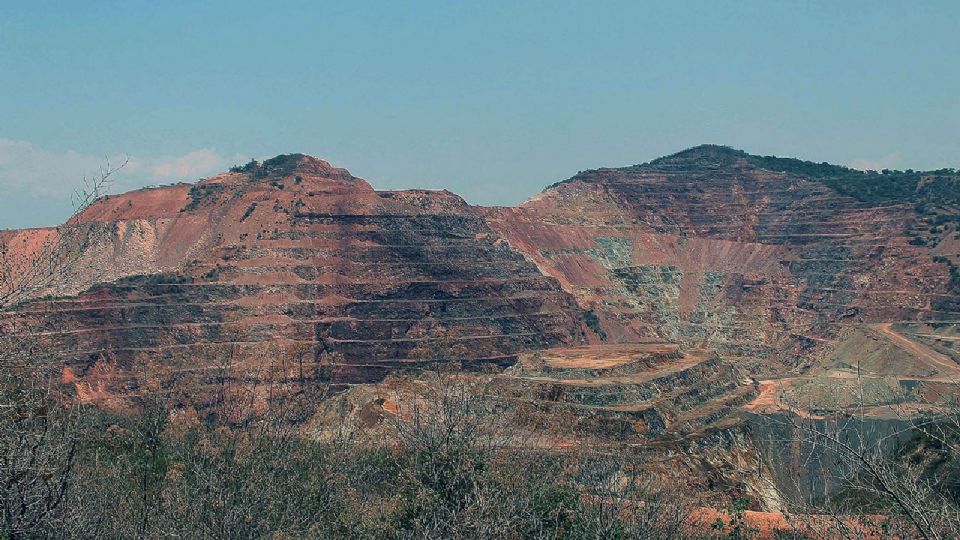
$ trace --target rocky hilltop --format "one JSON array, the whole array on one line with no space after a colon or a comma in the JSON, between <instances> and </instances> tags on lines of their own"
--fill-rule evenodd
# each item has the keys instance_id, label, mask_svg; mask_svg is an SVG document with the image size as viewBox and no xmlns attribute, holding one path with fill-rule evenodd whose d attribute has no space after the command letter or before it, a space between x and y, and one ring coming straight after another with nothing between
<instances>
[{"instance_id":1,"label":"rocky hilltop","mask_svg":"<svg viewBox=\"0 0 960 540\"><path fill-rule=\"evenodd\" d=\"M750 435L765 431L762 418L790 411L800 401L820 412L844 410L856 395L879 421L889 416L889 405L920 407L956 397L960 242L960 178L955 170L862 172L822 163L753 155L708 144L633 167L585 171L554 185L517 208L474 208L449 191L376 191L367 182L321 160L295 153L253 163L195 183L145 189L101 199L62 228L0 232L8 251L26 258L82 229L87 239L64 287L40 291L6 315L5 323L27 322L45 347L64 362L64 380L86 399L102 403L130 403L154 384L199 407L227 375L250 383L266 370L278 370L288 383L304 389L323 382L343 391L361 383L382 384L344 394L360 410L372 403L388 412L386 390L402 392L387 376L442 365L459 372L492 374L502 399L536 405L537 414L568 419L557 437L589 436L612 443L672 440L711 467L710 482L731 481L718 463L751 452Z\"/></svg>"},{"instance_id":2,"label":"rocky hilltop","mask_svg":"<svg viewBox=\"0 0 960 540\"><path fill-rule=\"evenodd\" d=\"M377 381L392 371L454 360L465 369L511 365L520 351L588 342L591 334L575 301L560 285L493 233L482 216L455 194L429 191L375 192L367 182L313 157L287 154L197 182L137 191L100 200L66 226L94 229L69 290L53 292L18 309L19 317L35 317L50 346L62 351L69 379L88 380L105 397L132 383L122 375L143 364L160 365L173 378L248 361L253 372L280 347L302 378L320 378L340 384ZM28 250L53 230L27 230L6 233L9 246ZM78 391L92 392L82 383Z\"/></svg>"},{"instance_id":3,"label":"rocky hilltop","mask_svg":"<svg viewBox=\"0 0 960 540\"><path fill-rule=\"evenodd\" d=\"M518 208L485 210L490 226L574 296L602 341L622 343L658 340L713 352L757 380L758 397L743 409L769 411L787 407L783 399L825 410L843 409L859 395L880 414L894 404L935 402L956 394L957 369L958 209L960 180L954 170L862 172L823 163L751 155L725 147L700 146L632 168L588 170L555 185Z\"/></svg>"},{"instance_id":4,"label":"rocky hilltop","mask_svg":"<svg viewBox=\"0 0 960 540\"><path fill-rule=\"evenodd\" d=\"M830 165L754 156L722 147L702 146L635 167L587 171L554 186L518 208L486 211L492 227L563 285L596 320L594 325L607 341L626 342L653 338L707 348L738 358L754 372L781 373L785 368L806 367L832 348L844 328L884 323L915 325L919 321L950 321L955 313L956 181L954 173L868 174Z\"/></svg>"}]
</instances>

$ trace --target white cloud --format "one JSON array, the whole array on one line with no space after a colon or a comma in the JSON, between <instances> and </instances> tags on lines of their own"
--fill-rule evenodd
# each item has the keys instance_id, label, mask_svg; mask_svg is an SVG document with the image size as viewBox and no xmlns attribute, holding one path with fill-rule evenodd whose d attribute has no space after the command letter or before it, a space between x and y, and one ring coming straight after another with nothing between
<instances>
[{"instance_id":1,"label":"white cloud","mask_svg":"<svg viewBox=\"0 0 960 540\"><path fill-rule=\"evenodd\" d=\"M234 156L232 161L220 155L213 149L201 149L179 156L150 161L150 171L154 178L195 178L215 172L222 171L231 165L236 164L238 160L242 160L241 156Z\"/></svg>"},{"instance_id":2,"label":"white cloud","mask_svg":"<svg viewBox=\"0 0 960 540\"><path fill-rule=\"evenodd\" d=\"M35 196L67 197L81 186L83 177L97 171L106 162L105 158L86 155L70 150L60 153L48 151L37 147L29 142L0 138L0 186L5 192L15 194L19 192Z\"/></svg>"},{"instance_id":3,"label":"white cloud","mask_svg":"<svg viewBox=\"0 0 960 540\"><path fill-rule=\"evenodd\" d=\"M861 158L853 160L849 166L852 168L865 171L869 170L878 171L885 169L895 169L901 160L900 155L896 153L892 153L877 159L871 159Z\"/></svg>"},{"instance_id":4,"label":"white cloud","mask_svg":"<svg viewBox=\"0 0 960 540\"><path fill-rule=\"evenodd\" d=\"M248 160L240 155L225 157L212 148L200 149L174 156L100 156L73 151L54 151L38 147L31 142L0 137L0 228L52 225L66 218L72 212L71 197L84 187L84 177L97 177L102 167L116 166L126 161L126 165L111 178L107 191L118 193L149 185L164 184L179 181L193 181L205 176L225 170L231 165L244 163Z\"/></svg>"},{"instance_id":5,"label":"white cloud","mask_svg":"<svg viewBox=\"0 0 960 540\"><path fill-rule=\"evenodd\" d=\"M165 183L184 180L195 180L203 176L222 171L235 164L245 161L242 155L226 157L211 148L200 149L176 156L96 156L70 150L59 152L39 148L30 142L4 138L0 138L0 189L8 196L24 195L59 198L67 198L83 185L83 177L95 175L108 164L115 166L127 161L126 165L113 178L113 191L123 191L150 184Z\"/></svg>"}]
</instances>

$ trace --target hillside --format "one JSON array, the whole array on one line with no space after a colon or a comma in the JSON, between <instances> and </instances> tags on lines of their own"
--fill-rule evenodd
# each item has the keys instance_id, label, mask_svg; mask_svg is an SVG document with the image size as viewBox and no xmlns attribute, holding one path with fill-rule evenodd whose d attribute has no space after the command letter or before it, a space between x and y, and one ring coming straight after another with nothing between
<instances>
[{"instance_id":1,"label":"hillside","mask_svg":"<svg viewBox=\"0 0 960 540\"><path fill-rule=\"evenodd\" d=\"M448 191L376 191L365 181L316 158L295 154L254 162L198 182L141 190L101 199L63 228L5 231L0 237L10 251L26 257L75 229L92 232L65 286L39 292L4 317L4 324L27 323L46 349L63 363L63 383L88 402L115 408L136 407L143 396L162 388L178 406L205 410L226 380L253 387L268 374L299 393L331 385L346 408L365 412L364 427L375 429L398 395L416 395L419 372L438 367L489 382L505 405L530 407L530 426L552 425L551 439L666 453L662 466L686 471L705 490L761 492L733 463L762 446L753 437L769 430L764 420L793 410L799 402L825 414L848 409L856 386L870 417L884 423L891 406L924 407L953 399L960 376L958 341L958 176L953 170L870 173L793 159L756 156L725 147L699 146L637 166L583 171L514 208L475 208ZM765 465L781 476L797 464L787 460Z\"/></svg>"}]
</instances>

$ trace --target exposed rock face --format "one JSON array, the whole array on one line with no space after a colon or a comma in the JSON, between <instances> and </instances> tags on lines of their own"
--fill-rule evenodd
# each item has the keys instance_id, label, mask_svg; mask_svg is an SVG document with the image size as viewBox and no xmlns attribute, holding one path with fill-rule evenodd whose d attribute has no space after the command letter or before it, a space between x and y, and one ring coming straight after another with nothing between
<instances>
[{"instance_id":1,"label":"exposed rock face","mask_svg":"<svg viewBox=\"0 0 960 540\"><path fill-rule=\"evenodd\" d=\"M607 438L655 445L665 433L682 439L669 444L689 457L675 466L697 470L702 463L732 463L758 449L769 458L764 475L777 484L804 473L801 483L821 489L830 482L807 471L804 453L770 445L770 434L785 429L787 416L800 414L823 424L837 411L858 409L868 433L889 431L915 412L957 398L960 380L957 299L958 179L955 172L867 174L828 165L753 156L723 147L699 147L632 168L590 170L553 186L520 207L485 210L490 226L571 293L586 312L587 323L606 341L627 344L650 341L676 342L689 354L702 349L718 356L699 360L672 374L671 361L661 362L651 378L616 372L563 380L561 376L518 378L552 386L554 409L566 402L580 407L579 419L604 419L591 432L602 433L618 426ZM722 465L692 476L718 474L733 486L751 482L726 476ZM758 497L765 498L764 487L750 487ZM744 374L762 380L744 384Z\"/></svg>"},{"instance_id":2,"label":"exposed rock face","mask_svg":"<svg viewBox=\"0 0 960 540\"><path fill-rule=\"evenodd\" d=\"M365 181L306 155L284 155L203 180L103 198L62 228L0 232L6 260L28 261L62 244L69 255L69 280L28 293L30 299L0 317L0 330L33 333L39 346L64 364L63 381L85 400L118 407L137 403L138 396L163 390L179 403L202 408L233 387L258 389L265 378L304 393L328 383L346 391L327 403L324 414L341 415L345 403L373 430L398 395L422 392L415 377L387 377L442 363L484 383L505 406L521 412L536 444L564 446L578 442L653 455L665 475L683 471L701 490L729 496L751 492L774 509L779 504L755 478L791 479L805 469L798 448L784 450L770 441L784 439L782 419L796 414L826 424L835 412L857 406L860 419L877 432L900 425L891 405L901 412L960 398L960 294L960 179L954 171L867 174L824 164L755 156L723 147L702 146L639 166L583 172L554 186L517 208L476 208L447 191L377 192ZM801 483L821 489L829 483L811 475ZM757 451L772 456L767 464L756 463Z\"/></svg>"},{"instance_id":3,"label":"exposed rock face","mask_svg":"<svg viewBox=\"0 0 960 540\"><path fill-rule=\"evenodd\" d=\"M72 381L105 372L134 372L137 365L162 365L173 379L189 378L206 385L224 364L248 364L252 373L268 362L284 362L289 377L331 380L338 384L376 381L391 371L438 361L462 363L464 369L513 364L519 351L586 342L590 333L575 302L559 285L492 233L483 218L458 197L447 192L375 192L368 183L317 159L293 154L191 184L144 190L100 200L70 226L96 229L67 290L48 292L81 294L33 301L17 312L48 327L43 340L61 351ZM37 244L31 237L52 234L46 230L12 232L11 246ZM142 383L112 381L119 395Z\"/></svg>"},{"instance_id":4,"label":"exposed rock face","mask_svg":"<svg viewBox=\"0 0 960 540\"><path fill-rule=\"evenodd\" d=\"M544 272L558 279L597 320L596 324L610 341L627 342L654 338L715 350L756 372L779 373L786 367L806 366L820 356L844 326L896 321L949 320L956 317L945 301L953 298L949 261L935 261L929 246L913 245L909 231L926 226L911 200L866 202L840 192L822 179L758 167L756 157L720 147L700 147L641 166L587 171L552 187L519 208L490 210L487 214L493 228L530 257Z\"/></svg>"},{"instance_id":5,"label":"exposed rock face","mask_svg":"<svg viewBox=\"0 0 960 540\"><path fill-rule=\"evenodd\" d=\"M345 384L379 381L389 373L442 362L467 370L501 369L538 351L580 359L568 366L524 362L506 374L505 394L591 411L599 433L614 425L622 436L643 438L665 432L694 436L707 427L723 429L744 425L744 415L783 410L783 400L815 388L844 387L855 373L874 379L871 405L947 397L957 369L957 208L960 182L952 171L872 175L823 164L754 156L722 147L703 146L635 167L588 171L553 186L518 208L476 208L447 191L375 192L368 183L322 161L302 155L281 156L191 184L148 189L102 199L64 228L0 232L10 250L28 256L76 229L90 232L67 285L20 307L15 315L34 324L47 347L65 360L65 377L92 398L135 394L144 383L136 372L162 374L163 386L216 384L228 364L254 380L259 369L279 369L288 380L304 385L313 379ZM605 366L621 347L668 347L672 352ZM845 406L816 401L824 410Z\"/></svg>"}]
</instances>

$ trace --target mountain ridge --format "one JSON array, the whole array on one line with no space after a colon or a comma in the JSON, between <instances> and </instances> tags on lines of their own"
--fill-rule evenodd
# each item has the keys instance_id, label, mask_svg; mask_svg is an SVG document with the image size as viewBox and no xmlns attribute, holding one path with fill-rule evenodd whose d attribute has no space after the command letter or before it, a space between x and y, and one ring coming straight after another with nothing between
<instances>
[{"instance_id":1,"label":"mountain ridge","mask_svg":"<svg viewBox=\"0 0 960 540\"><path fill-rule=\"evenodd\" d=\"M92 315L77 318L64 301L47 301L50 320L95 330L100 320L146 318L154 331L119 329L83 345L94 357L150 342L160 351L220 344L256 348L277 339L302 343L319 367L329 355L342 355L337 372L323 371L330 381L371 381L435 355L437 343L452 343L467 364L480 360L507 365L529 349L582 344L662 341L741 357L746 370L758 375L812 367L847 326L951 318L959 293L957 212L938 185L956 180L948 172L924 176L906 196L926 198L881 205L830 186L851 169L783 158L768 158L717 145L700 145L641 165L586 171L551 187L518 207L476 207L449 191L410 190L380 191L343 169L304 154L288 154L249 163L195 183L140 190L99 199L70 226L95 230L68 287L35 296L76 297ZM27 254L59 230L4 231L0 241ZM55 334L68 356L78 334ZM852 177L892 181L900 176L849 172ZM72 361L88 372L91 356ZM164 328L197 328L169 336Z\"/></svg>"},{"instance_id":2,"label":"mountain ridge","mask_svg":"<svg viewBox=\"0 0 960 540\"><path fill-rule=\"evenodd\" d=\"M839 193L852 196L863 202L877 204L889 202L927 204L960 204L960 176L955 168L947 168L925 171L904 170L864 171L845 166L786 157L756 155L730 146L710 143L695 146L639 164L620 167L603 167L581 171L568 178L549 185L520 204L522 205L556 187L574 181L592 181L610 171L667 171L678 166L707 165L713 158L712 167L728 166L740 159L743 164L776 173L782 173L821 181ZM430 192L441 191L457 196L448 189L429 190L418 188L378 190L363 179L353 176L347 169L333 166L327 161L302 153L290 153L231 167L226 171L192 182L179 182L174 184L143 187L119 194L106 195L94 203L144 192L162 193L169 191L175 192L183 186L194 186L227 183L252 183L291 176L296 176L297 172L323 175L327 178L351 182L378 192ZM50 227L32 227L29 229L45 229ZM23 229L4 229L10 232Z\"/></svg>"},{"instance_id":3,"label":"mountain ridge","mask_svg":"<svg viewBox=\"0 0 960 540\"><path fill-rule=\"evenodd\" d=\"M307 394L334 401L322 411L304 411L303 425L315 425L323 414L361 415L364 429L376 430L401 392L416 397L424 371L443 370L491 389L500 406L526 410L531 426L550 426L549 440L589 440L604 446L663 451L663 467L687 471L704 492L760 491L738 473L738 460L766 448L759 438L799 401L821 415L844 414L864 394L862 417L885 426L892 407L913 411L960 397L951 380L960 380L960 210L953 200L954 172L865 174L833 166L755 156L725 147L700 146L638 166L587 171L543 191L518 207L479 207L446 190L376 191L368 182L316 158L294 153L247 164L199 181L101 198L71 223L57 228L0 232L4 253L28 262L60 244L75 254L63 287L40 290L0 316L2 328L29 328L44 351L63 366L62 386L85 402L109 408L139 408L158 388L173 407L211 415L226 380L256 396L249 409L266 410L277 395ZM792 479L803 464L781 459L775 447L767 464L775 478ZM877 189L861 180L889 182L895 189ZM256 395L267 384L272 395Z\"/></svg>"},{"instance_id":4,"label":"mountain ridge","mask_svg":"<svg viewBox=\"0 0 960 540\"><path fill-rule=\"evenodd\" d=\"M861 200L870 201L877 198L876 191L882 191L880 197L908 197L910 185L915 189L918 183L926 177L957 176L956 168L944 168L926 171L884 169L883 171L861 170L846 166L787 157L755 155L730 146L715 144L701 144L644 163L616 168L602 168L582 171L566 180L549 185L544 191L573 180L588 178L597 172L616 170L667 170L678 165L689 165L695 162L705 163L707 159L714 159L713 166L729 165L737 160L741 160L750 165L773 172L779 172L823 180L832 188L842 193L852 195ZM951 202L960 201L960 194L955 190L950 191ZM851 182L854 186L844 186ZM867 184L875 184L872 189ZM885 183L889 189L883 189Z\"/></svg>"}]
</instances>

